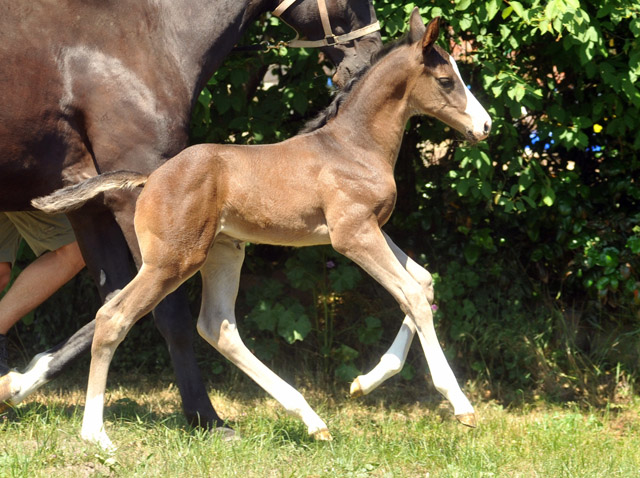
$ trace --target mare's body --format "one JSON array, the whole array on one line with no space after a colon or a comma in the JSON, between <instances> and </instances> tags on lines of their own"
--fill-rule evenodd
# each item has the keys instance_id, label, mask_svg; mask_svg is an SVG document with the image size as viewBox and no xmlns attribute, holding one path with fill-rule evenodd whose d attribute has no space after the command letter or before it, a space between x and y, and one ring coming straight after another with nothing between
<instances>
[{"instance_id":1,"label":"mare's body","mask_svg":"<svg viewBox=\"0 0 640 478\"><path fill-rule=\"evenodd\" d=\"M98 174L124 168L149 173L187 146L190 112L202 87L247 28L261 14L277 7L278 0L170 0L64 1L34 0L23 2L0 0L0 187L0 211L30 210L30 199ZM139 265L140 256L132 223L137 192L115 191L69 215L88 267L103 298L124 287L131 278L130 251ZM190 318L185 295L180 293L169 296L155 311L156 324L167 341L187 417L191 423L222 424L208 398L193 351L192 332L181 324ZM95 325L93 321L57 347L36 357L25 374L10 372L0 380L0 401L7 400L14 404L59 373L66 365L89 348ZM343 44L322 49L338 66L335 81L343 84L381 44L377 33ZM332 27L338 33L348 32L376 22L371 2L334 0L326 2ZM317 3L313 0L299 0L281 15L284 20L310 39L324 38Z\"/></svg>"}]
</instances>

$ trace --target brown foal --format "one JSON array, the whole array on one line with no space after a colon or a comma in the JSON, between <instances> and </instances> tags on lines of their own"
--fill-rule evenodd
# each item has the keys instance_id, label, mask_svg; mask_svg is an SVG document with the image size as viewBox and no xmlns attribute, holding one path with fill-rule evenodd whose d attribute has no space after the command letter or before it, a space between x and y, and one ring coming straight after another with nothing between
<instances>
[{"instance_id":1,"label":"brown foal","mask_svg":"<svg viewBox=\"0 0 640 478\"><path fill-rule=\"evenodd\" d=\"M36 201L35 206L53 212L73 208L105 190L145 184L136 206L135 228L144 262L135 278L98 311L82 435L106 448L113 447L103 427L103 400L109 364L116 348L136 321L199 270L203 280L202 304L197 326L200 335L283 405L287 411L304 420L310 434L320 439L331 439L326 425L298 392L258 360L244 345L238 333L234 310L246 242L293 246L307 246L331 243L334 249L354 261L390 292L406 315L401 331L373 375L359 377L352 388L352 394L367 393L396 370L417 330L437 389L452 403L456 415L465 425L475 425L474 409L459 387L436 338L432 316L433 287L430 274L405 255L380 228L390 217L397 197L393 172L406 121L413 115L425 114L433 116L463 133L472 143L487 138L492 120L462 82L454 60L435 43L439 32L439 19L432 20L426 28L416 8L411 16L407 40L391 49L371 67L353 87L336 114L320 128L274 145L247 146L206 144L189 147L148 176L124 172L100 176Z\"/></svg>"}]
</instances>

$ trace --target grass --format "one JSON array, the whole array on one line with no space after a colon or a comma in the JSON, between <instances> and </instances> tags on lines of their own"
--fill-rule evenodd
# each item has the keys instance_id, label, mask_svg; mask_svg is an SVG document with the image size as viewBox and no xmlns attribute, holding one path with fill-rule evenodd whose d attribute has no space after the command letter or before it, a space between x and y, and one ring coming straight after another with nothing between
<instances>
[{"instance_id":1,"label":"grass","mask_svg":"<svg viewBox=\"0 0 640 478\"><path fill-rule=\"evenodd\" d=\"M543 403L507 409L493 402L476 402L480 420L478 429L468 429L455 422L448 405L432 398L420 400L415 391L397 390L389 385L362 399L356 400L307 389L302 392L328 424L335 439L331 442L315 442L307 437L305 427L298 421L285 415L277 403L250 385L242 382L232 390L211 390L212 399L218 410L244 438L234 442L224 442L216 435L188 429L181 413L178 393L170 382L146 382L135 377L108 386L106 425L111 438L119 448L112 457L79 439L84 391L81 385L55 383L39 392L18 407L0 415L0 477L83 477L87 476L172 477L421 477L640 477L640 397L630 398L625 404L605 409L582 409L574 404L560 406Z\"/></svg>"}]
</instances>

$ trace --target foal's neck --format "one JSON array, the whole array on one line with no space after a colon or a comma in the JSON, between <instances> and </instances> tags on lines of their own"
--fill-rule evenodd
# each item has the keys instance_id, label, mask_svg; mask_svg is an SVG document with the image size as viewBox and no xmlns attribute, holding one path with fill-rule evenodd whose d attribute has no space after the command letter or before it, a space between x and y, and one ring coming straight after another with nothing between
<instances>
[{"instance_id":1,"label":"foal's neck","mask_svg":"<svg viewBox=\"0 0 640 478\"><path fill-rule=\"evenodd\" d=\"M394 167L402 139L406 123L412 114L409 102L409 96L412 79L409 46L403 46L392 52L382 59L360 80L341 108L339 114L326 126L332 128L337 137L344 138L349 144L366 150L369 156L373 155Z\"/></svg>"}]
</instances>

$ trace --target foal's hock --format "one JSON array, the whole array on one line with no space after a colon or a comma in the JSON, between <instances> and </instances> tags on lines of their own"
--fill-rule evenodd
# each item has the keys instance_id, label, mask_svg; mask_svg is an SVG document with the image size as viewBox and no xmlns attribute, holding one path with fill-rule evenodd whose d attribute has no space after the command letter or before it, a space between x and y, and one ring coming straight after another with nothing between
<instances>
[{"instance_id":1,"label":"foal's hock","mask_svg":"<svg viewBox=\"0 0 640 478\"><path fill-rule=\"evenodd\" d=\"M146 183L137 203L135 225L143 262L136 278L98 311L82 436L106 447L112 446L103 428L103 398L109 365L116 348L135 322L198 270L203 278L202 304L197 326L200 335L252 378L290 412L304 421L310 434L320 439L331 439L327 426L299 393L258 360L243 343L238 333L234 310L246 242L294 246L306 246L331 243L335 249L358 264L394 296L406 316L395 342L372 373L357 378L352 387L352 395L367 393L400 368L414 333L418 333L437 389L452 403L456 416L466 425L475 426L474 409L459 387L439 345L433 325L431 306L433 291L430 274L404 254L380 228L390 218L397 196L393 172L405 124L411 115L429 114L458 130L472 143L486 138L491 128L491 119L462 82L454 60L435 43L439 33L438 18L425 27L416 8L411 16L408 37L390 48L353 87L338 109L323 120L324 126L275 145L247 146L205 144L188 148L147 177L125 173L94 178L75 191L64 190L56 195L76 207L103 189ZM45 197L36 203L41 208L50 201Z\"/></svg>"}]
</instances>

